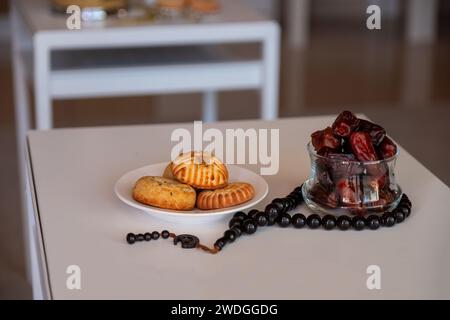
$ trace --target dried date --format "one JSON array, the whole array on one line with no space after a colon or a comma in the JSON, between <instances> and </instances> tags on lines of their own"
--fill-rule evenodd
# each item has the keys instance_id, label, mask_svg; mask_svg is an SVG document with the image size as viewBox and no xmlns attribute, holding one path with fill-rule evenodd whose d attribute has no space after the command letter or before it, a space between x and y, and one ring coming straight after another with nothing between
<instances>
[{"instance_id":1,"label":"dried date","mask_svg":"<svg viewBox=\"0 0 450 320\"><path fill-rule=\"evenodd\" d=\"M386 159L394 156L397 152L397 147L395 143L389 138L386 136L381 142L378 147L378 153L381 158Z\"/></svg>"},{"instance_id":2,"label":"dried date","mask_svg":"<svg viewBox=\"0 0 450 320\"><path fill-rule=\"evenodd\" d=\"M389 171L389 168L386 163L382 162L379 162L375 163L367 164L365 165L367 173L369 176L381 179L387 175L388 175Z\"/></svg>"},{"instance_id":3,"label":"dried date","mask_svg":"<svg viewBox=\"0 0 450 320\"><path fill-rule=\"evenodd\" d=\"M320 159L320 168L327 170L330 177L335 181L343 177L348 176L352 176L362 174L364 170L363 166L359 163L353 154L343 153L338 153L334 150L330 148L324 147L317 153L325 158Z\"/></svg>"},{"instance_id":4,"label":"dried date","mask_svg":"<svg viewBox=\"0 0 450 320\"><path fill-rule=\"evenodd\" d=\"M357 185L354 180L344 178L344 179L339 180L336 185L339 196L339 201L342 205L347 206L358 206L360 203L360 201L357 190L358 190Z\"/></svg>"},{"instance_id":5,"label":"dried date","mask_svg":"<svg viewBox=\"0 0 450 320\"><path fill-rule=\"evenodd\" d=\"M341 153L348 154L352 154L353 151L352 150L350 143L349 138L345 138L342 140L341 147Z\"/></svg>"},{"instance_id":6,"label":"dried date","mask_svg":"<svg viewBox=\"0 0 450 320\"><path fill-rule=\"evenodd\" d=\"M353 133L350 137L350 143L353 153L358 160L362 162L369 161L374 161L379 160L372 144L371 136L367 133L358 131Z\"/></svg>"},{"instance_id":7,"label":"dried date","mask_svg":"<svg viewBox=\"0 0 450 320\"><path fill-rule=\"evenodd\" d=\"M341 142L340 139L336 138L333 134L331 127L327 127L326 129L317 131L312 134L311 137L312 144L315 150L318 151L323 148L326 147L333 149L337 149L341 146Z\"/></svg>"},{"instance_id":8,"label":"dried date","mask_svg":"<svg viewBox=\"0 0 450 320\"><path fill-rule=\"evenodd\" d=\"M320 184L316 184L311 190L310 193L313 201L321 205L331 208L336 208L338 205L338 200L336 194L331 190Z\"/></svg>"},{"instance_id":9,"label":"dried date","mask_svg":"<svg viewBox=\"0 0 450 320\"><path fill-rule=\"evenodd\" d=\"M370 136L373 144L376 146L383 140L386 134L386 132L384 128L378 125L366 120L360 118L357 130L358 131L367 132Z\"/></svg>"},{"instance_id":10,"label":"dried date","mask_svg":"<svg viewBox=\"0 0 450 320\"><path fill-rule=\"evenodd\" d=\"M359 120L352 112L348 111L343 111L336 119L333 124L332 127L334 135L335 135L342 138L349 137L352 132L357 128L359 124Z\"/></svg>"}]
</instances>

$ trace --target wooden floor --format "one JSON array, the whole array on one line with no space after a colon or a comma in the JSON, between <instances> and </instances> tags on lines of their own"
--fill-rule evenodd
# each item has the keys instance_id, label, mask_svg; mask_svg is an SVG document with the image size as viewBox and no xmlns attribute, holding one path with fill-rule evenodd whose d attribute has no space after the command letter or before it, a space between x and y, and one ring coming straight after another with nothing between
<instances>
[{"instance_id":1,"label":"wooden floor","mask_svg":"<svg viewBox=\"0 0 450 320\"><path fill-rule=\"evenodd\" d=\"M333 114L345 109L362 112L383 125L393 137L448 185L450 184L450 172L448 168L450 132L448 128L450 117L450 40L441 38L435 46L405 47L398 37L364 37L359 34L324 30L313 37L308 50L283 49L280 113L282 117L321 114ZM10 57L8 43L0 43L0 220L0 298L31 298L30 288L25 279L24 257L19 209L18 181ZM201 118L200 95L193 94L156 97L134 97L56 102L54 108L56 127L79 126L93 126L192 121ZM220 95L220 119L256 118L258 114L258 93L250 92L224 93Z\"/></svg>"}]
</instances>

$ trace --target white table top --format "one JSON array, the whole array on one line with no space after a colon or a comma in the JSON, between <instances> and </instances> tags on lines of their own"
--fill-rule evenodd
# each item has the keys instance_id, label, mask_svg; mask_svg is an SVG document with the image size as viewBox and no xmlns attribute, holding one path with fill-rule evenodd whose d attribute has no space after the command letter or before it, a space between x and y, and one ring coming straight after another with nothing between
<instances>
[{"instance_id":1,"label":"white table top","mask_svg":"<svg viewBox=\"0 0 450 320\"><path fill-rule=\"evenodd\" d=\"M205 25L229 23L250 22L257 22L269 19L261 15L258 11L243 4L238 0L220 0L221 8L218 14L205 15L199 22L182 19L161 19L146 22L137 20L109 18L100 23L95 23L83 24L82 31L86 31L94 29L98 30L119 27L138 27L161 26L168 26L179 25L183 26L190 25ZM33 33L45 31L71 31L66 28L66 20L69 15L55 13L51 11L50 1L46 0L15 0L19 8Z\"/></svg>"},{"instance_id":2,"label":"white table top","mask_svg":"<svg viewBox=\"0 0 450 320\"><path fill-rule=\"evenodd\" d=\"M202 242L212 244L227 227L227 221L210 225L199 226L170 224L155 219L122 203L113 192L114 183L123 173L145 165L169 160L171 147L170 134L178 125L151 125L145 126L63 129L45 132L30 132L28 139L52 297L57 299L98 298L199 299L242 299L367 298L450 298L450 252L447 247L450 242L450 189L404 150L400 148L396 174L404 191L413 201L412 217L400 225L375 231L329 231L272 227L262 229L252 236L243 236L216 255L207 254L199 250L184 250L164 240L130 246L125 241L126 233L168 229L176 233L191 233L199 236ZM257 208L261 209L275 197L284 196L308 177L310 168L308 156L305 147L310 133L331 123L334 116L284 119L272 122L255 121L223 122L211 125L222 130L226 128L280 128L280 170L277 175L265 177L269 184L269 195ZM73 264L80 265L82 272L82 290L66 290L66 267ZM381 290L368 290L366 268L373 263L381 267ZM181 125L192 130L192 124ZM299 211L307 212L307 208L299 207ZM257 167L248 167L256 171Z\"/></svg>"}]
</instances>

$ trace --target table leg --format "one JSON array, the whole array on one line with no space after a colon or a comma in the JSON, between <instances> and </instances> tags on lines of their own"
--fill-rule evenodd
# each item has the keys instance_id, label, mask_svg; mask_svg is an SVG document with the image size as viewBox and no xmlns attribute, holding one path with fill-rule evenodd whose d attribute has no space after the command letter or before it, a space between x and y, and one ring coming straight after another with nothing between
<instances>
[{"instance_id":1,"label":"table leg","mask_svg":"<svg viewBox=\"0 0 450 320\"><path fill-rule=\"evenodd\" d=\"M429 104L431 100L433 76L433 51L431 48L422 46L415 46L405 50L403 61L403 68L402 72L403 74L402 99L403 105L409 108L421 108L425 105Z\"/></svg>"},{"instance_id":2,"label":"table leg","mask_svg":"<svg viewBox=\"0 0 450 320\"><path fill-rule=\"evenodd\" d=\"M406 31L407 39L410 44L421 44L432 43L434 40L436 35L436 31L438 8L438 0L429 0L425 1L421 0L409 0L408 2L406 14Z\"/></svg>"},{"instance_id":3,"label":"table leg","mask_svg":"<svg viewBox=\"0 0 450 320\"><path fill-rule=\"evenodd\" d=\"M53 117L52 106L49 88L50 62L50 51L44 39L38 35L34 37L34 85L35 103L36 125L37 130L45 130L53 128Z\"/></svg>"},{"instance_id":4,"label":"table leg","mask_svg":"<svg viewBox=\"0 0 450 320\"><path fill-rule=\"evenodd\" d=\"M289 48L296 48L294 49L302 48L306 46L309 40L310 18L310 0L289 0L285 2L286 4L285 10L287 35L287 41Z\"/></svg>"},{"instance_id":5,"label":"table leg","mask_svg":"<svg viewBox=\"0 0 450 320\"><path fill-rule=\"evenodd\" d=\"M27 146L25 152L26 162L26 171L28 180L26 187L27 215L28 213L29 223L25 226L27 229L27 233L29 241L29 254L28 258L30 262L31 269L31 273L29 281L32 286L32 295L34 300L41 300L49 298L49 290L46 286L47 282L45 276L46 270L41 243L39 239L41 231L37 215L37 206L35 200L36 196L33 188L31 187L34 185L32 177L31 162Z\"/></svg>"},{"instance_id":6,"label":"table leg","mask_svg":"<svg viewBox=\"0 0 450 320\"><path fill-rule=\"evenodd\" d=\"M12 31L12 49L13 71L15 109L17 151L19 175L19 181L21 201L22 221L23 226L27 271L27 279L31 285L32 279L32 274L31 251L33 239L28 231L33 227L34 221L29 200L29 194L28 181L26 167L26 134L30 129L29 106L29 99L27 89L26 72L22 54L21 33L23 30L18 12L16 8L12 6L10 14Z\"/></svg>"},{"instance_id":7,"label":"table leg","mask_svg":"<svg viewBox=\"0 0 450 320\"><path fill-rule=\"evenodd\" d=\"M217 93L214 91L208 91L203 93L202 115L202 118L204 122L213 122L218 120L218 104Z\"/></svg>"},{"instance_id":8,"label":"table leg","mask_svg":"<svg viewBox=\"0 0 450 320\"><path fill-rule=\"evenodd\" d=\"M265 120L272 120L278 118L278 101L279 79L279 67L280 33L279 26L274 22L267 31L262 44L263 68L263 76L261 92L261 118Z\"/></svg>"}]
</instances>

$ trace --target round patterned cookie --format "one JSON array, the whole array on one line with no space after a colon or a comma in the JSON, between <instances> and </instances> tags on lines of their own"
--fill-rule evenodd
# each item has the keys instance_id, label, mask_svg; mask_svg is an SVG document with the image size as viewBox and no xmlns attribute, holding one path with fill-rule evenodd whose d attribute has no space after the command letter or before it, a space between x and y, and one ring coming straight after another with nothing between
<instances>
[{"instance_id":1,"label":"round patterned cookie","mask_svg":"<svg viewBox=\"0 0 450 320\"><path fill-rule=\"evenodd\" d=\"M133 190L133 198L137 201L144 204L166 209L181 210L190 210L194 208L196 200L196 192L192 187L174 180L161 177L149 176L143 176L136 183Z\"/></svg>"},{"instance_id":2,"label":"round patterned cookie","mask_svg":"<svg viewBox=\"0 0 450 320\"><path fill-rule=\"evenodd\" d=\"M207 210L224 208L234 206L246 202L250 200L254 197L255 192L253 187L251 184L242 182L233 182L235 183L230 183L225 187L220 189L210 190L206 190L199 192L197 198L197 202L196 206L200 209Z\"/></svg>"},{"instance_id":3,"label":"round patterned cookie","mask_svg":"<svg viewBox=\"0 0 450 320\"><path fill-rule=\"evenodd\" d=\"M209 190L214 189L221 188L227 185L228 181L228 172L226 166L217 158L206 152L189 152L180 155L173 161L171 167L173 176L180 182L188 184L197 189L205 189Z\"/></svg>"}]
</instances>

